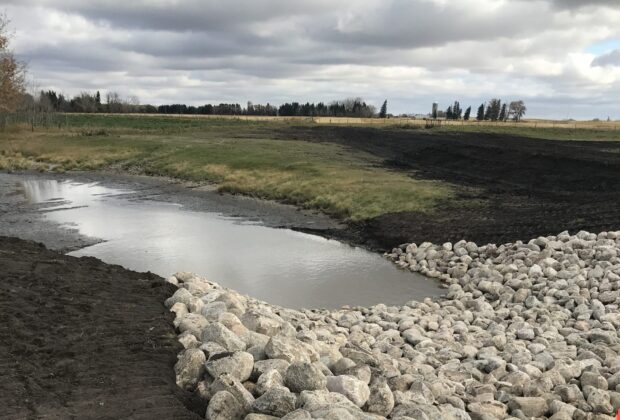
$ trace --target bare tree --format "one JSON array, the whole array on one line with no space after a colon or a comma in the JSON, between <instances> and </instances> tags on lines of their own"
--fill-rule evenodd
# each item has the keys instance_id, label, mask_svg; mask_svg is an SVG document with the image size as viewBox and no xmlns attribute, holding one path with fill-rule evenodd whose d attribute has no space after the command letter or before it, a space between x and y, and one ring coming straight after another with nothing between
<instances>
[{"instance_id":1,"label":"bare tree","mask_svg":"<svg viewBox=\"0 0 620 420\"><path fill-rule=\"evenodd\" d=\"M509 113L515 121L520 121L522 117L526 114L527 109L525 105L523 100L519 100L517 101L512 101L509 106Z\"/></svg>"},{"instance_id":2,"label":"bare tree","mask_svg":"<svg viewBox=\"0 0 620 420\"><path fill-rule=\"evenodd\" d=\"M9 47L9 43L11 35L8 30L9 21L6 15L0 14L0 112L11 112L15 111L22 101L25 90L25 66L16 59Z\"/></svg>"}]
</instances>

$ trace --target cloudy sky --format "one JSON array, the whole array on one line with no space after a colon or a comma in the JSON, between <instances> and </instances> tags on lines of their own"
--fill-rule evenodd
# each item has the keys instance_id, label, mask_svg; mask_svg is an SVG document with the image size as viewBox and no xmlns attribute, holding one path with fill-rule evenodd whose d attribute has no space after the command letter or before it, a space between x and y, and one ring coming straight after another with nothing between
<instances>
[{"instance_id":1,"label":"cloudy sky","mask_svg":"<svg viewBox=\"0 0 620 420\"><path fill-rule=\"evenodd\" d=\"M493 97L525 100L531 117L620 119L620 1L614 0L149 0L0 0L0 8L10 17L16 36L12 48L29 65L30 73L40 87L57 89L70 95L85 91L118 91L122 96L137 95L142 103L157 104L179 102L195 104L229 102L279 103L292 100L328 101L358 95L377 105L387 98L391 113L428 112L434 100L443 108L456 99L475 106Z\"/></svg>"}]
</instances>

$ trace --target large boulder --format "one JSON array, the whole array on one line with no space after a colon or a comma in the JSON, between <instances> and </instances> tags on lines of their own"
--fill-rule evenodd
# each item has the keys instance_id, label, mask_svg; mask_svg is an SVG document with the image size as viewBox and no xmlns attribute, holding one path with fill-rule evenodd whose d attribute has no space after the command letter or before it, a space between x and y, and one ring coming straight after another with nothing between
<instances>
[{"instance_id":1,"label":"large boulder","mask_svg":"<svg viewBox=\"0 0 620 420\"><path fill-rule=\"evenodd\" d=\"M206 420L243 420L247 413L247 411L244 407L243 403L239 401L228 391L219 391L211 399L207 408L206 415Z\"/></svg>"},{"instance_id":2,"label":"large boulder","mask_svg":"<svg viewBox=\"0 0 620 420\"><path fill-rule=\"evenodd\" d=\"M209 324L206 318L199 314L193 313L187 313L179 320L178 324L178 328L181 333L188 332L195 336L199 340L201 339L203 331Z\"/></svg>"},{"instance_id":3,"label":"large boulder","mask_svg":"<svg viewBox=\"0 0 620 420\"><path fill-rule=\"evenodd\" d=\"M395 403L393 394L389 387L385 378L380 378L380 379L373 381L370 387L370 396L367 402L367 406L366 407L367 411L383 416L388 416L394 408Z\"/></svg>"},{"instance_id":4,"label":"large boulder","mask_svg":"<svg viewBox=\"0 0 620 420\"><path fill-rule=\"evenodd\" d=\"M292 363L287 370L284 379L284 383L292 392L299 393L305 390L315 390L324 389L326 386L326 378L322 371L315 365L311 363Z\"/></svg>"},{"instance_id":5,"label":"large boulder","mask_svg":"<svg viewBox=\"0 0 620 420\"><path fill-rule=\"evenodd\" d=\"M370 396L370 391L368 385L364 382L350 375L342 375L338 376L327 377L327 389L332 392L340 393L346 397L358 407L362 407L368 400Z\"/></svg>"},{"instance_id":6,"label":"large boulder","mask_svg":"<svg viewBox=\"0 0 620 420\"><path fill-rule=\"evenodd\" d=\"M176 382L178 386L186 390L193 390L202 379L205 369L205 365L206 355L199 349L192 348L184 351L174 367L176 378Z\"/></svg>"},{"instance_id":7,"label":"large boulder","mask_svg":"<svg viewBox=\"0 0 620 420\"><path fill-rule=\"evenodd\" d=\"M202 332L202 342L215 342L231 352L238 351L242 351L246 349L246 343L222 324L218 322L214 322L205 327Z\"/></svg>"},{"instance_id":8,"label":"large boulder","mask_svg":"<svg viewBox=\"0 0 620 420\"><path fill-rule=\"evenodd\" d=\"M268 357L272 359L282 359L292 363L298 362L305 363L311 363L319 360L319 355L312 347L307 344L300 341L295 338L281 335L271 337L265 348L265 352Z\"/></svg>"},{"instance_id":9,"label":"large boulder","mask_svg":"<svg viewBox=\"0 0 620 420\"><path fill-rule=\"evenodd\" d=\"M213 378L217 378L221 375L227 373L229 374L241 382L247 381L250 377L253 369L254 360L251 354L244 352L236 352L234 353L226 353L215 356L205 363L206 370Z\"/></svg>"},{"instance_id":10,"label":"large boulder","mask_svg":"<svg viewBox=\"0 0 620 420\"><path fill-rule=\"evenodd\" d=\"M296 409L296 399L295 395L285 388L271 388L261 396L255 400L252 406L252 411L256 413L269 415L278 417L282 417Z\"/></svg>"}]
</instances>

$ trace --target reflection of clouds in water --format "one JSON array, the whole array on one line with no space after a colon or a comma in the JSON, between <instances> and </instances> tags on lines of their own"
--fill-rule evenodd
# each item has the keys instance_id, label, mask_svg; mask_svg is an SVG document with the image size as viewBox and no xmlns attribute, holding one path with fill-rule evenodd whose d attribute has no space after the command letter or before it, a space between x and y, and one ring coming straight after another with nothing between
<instances>
[{"instance_id":1,"label":"reflection of clouds in water","mask_svg":"<svg viewBox=\"0 0 620 420\"><path fill-rule=\"evenodd\" d=\"M184 211L177 205L152 201L134 201L114 190L95 184L86 184L31 181L24 185L31 197L44 201L59 196L83 207L52 212L45 215L58 223L75 225L81 234L108 241L77 251L73 255L89 255L139 271L152 271L165 277L179 270L197 272L206 277L247 294L278 304L297 307L334 307L346 304L404 303L411 298L439 294L439 289L431 281L417 281L412 273L400 271L379 255L332 240L286 229L269 228L257 223L243 223L242 219L222 216L215 213Z\"/></svg>"},{"instance_id":2,"label":"reflection of clouds in water","mask_svg":"<svg viewBox=\"0 0 620 420\"><path fill-rule=\"evenodd\" d=\"M24 180L20 184L24 196L29 203L52 203L56 204L60 200L72 206L82 206L95 205L100 201L100 197L104 197L113 194L121 194L125 191L112 189L101 186L96 183L88 183L86 184L69 181L58 182L57 180Z\"/></svg>"}]
</instances>

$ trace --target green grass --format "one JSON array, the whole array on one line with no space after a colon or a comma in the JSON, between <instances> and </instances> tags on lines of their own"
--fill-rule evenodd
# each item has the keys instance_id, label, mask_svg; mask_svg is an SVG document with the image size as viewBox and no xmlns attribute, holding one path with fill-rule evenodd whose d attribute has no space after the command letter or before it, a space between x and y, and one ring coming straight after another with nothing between
<instances>
[{"instance_id":1,"label":"green grass","mask_svg":"<svg viewBox=\"0 0 620 420\"><path fill-rule=\"evenodd\" d=\"M274 131L281 122L260 123L234 120L90 115L67 115L67 128L29 131L17 130L0 133L0 169L73 170L99 170L112 169L135 173L166 176L202 183L216 183L220 190L291 203L304 208L316 209L336 217L351 220L362 220L390 212L411 211L431 212L441 200L453 197L455 188L444 183L415 179L407 174L388 170L374 156L332 144L274 138Z\"/></svg>"}]
</instances>

